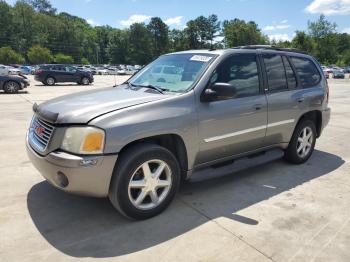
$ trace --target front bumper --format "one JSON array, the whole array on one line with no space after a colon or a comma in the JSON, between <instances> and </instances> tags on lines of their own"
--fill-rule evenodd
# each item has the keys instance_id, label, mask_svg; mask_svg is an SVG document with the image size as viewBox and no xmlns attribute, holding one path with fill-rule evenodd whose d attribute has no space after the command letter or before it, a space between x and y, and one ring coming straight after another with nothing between
<instances>
[{"instance_id":1,"label":"front bumper","mask_svg":"<svg viewBox=\"0 0 350 262\"><path fill-rule=\"evenodd\" d=\"M30 82L21 82L21 88L23 89L28 87L29 85L30 87Z\"/></svg>"},{"instance_id":2,"label":"front bumper","mask_svg":"<svg viewBox=\"0 0 350 262\"><path fill-rule=\"evenodd\" d=\"M81 195L100 197L106 197L108 194L110 182L115 164L117 159L117 155L89 156L78 156L63 152L53 152L45 156L41 156L33 150L28 141L28 137L27 136L26 146L28 157L36 168L49 183L58 188L64 191ZM68 183L62 183L62 174L66 177ZM91 163L91 160L94 164L85 165L87 163Z\"/></svg>"}]
</instances>

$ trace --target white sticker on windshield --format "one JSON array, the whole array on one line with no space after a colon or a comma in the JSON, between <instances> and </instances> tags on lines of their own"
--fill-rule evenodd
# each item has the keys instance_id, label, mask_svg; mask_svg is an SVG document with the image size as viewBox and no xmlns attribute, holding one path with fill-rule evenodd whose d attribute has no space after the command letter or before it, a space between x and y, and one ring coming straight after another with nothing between
<instances>
[{"instance_id":1,"label":"white sticker on windshield","mask_svg":"<svg viewBox=\"0 0 350 262\"><path fill-rule=\"evenodd\" d=\"M210 61L212 57L208 56L199 55L195 55L193 56L192 56L190 60L193 61L206 62Z\"/></svg>"}]
</instances>

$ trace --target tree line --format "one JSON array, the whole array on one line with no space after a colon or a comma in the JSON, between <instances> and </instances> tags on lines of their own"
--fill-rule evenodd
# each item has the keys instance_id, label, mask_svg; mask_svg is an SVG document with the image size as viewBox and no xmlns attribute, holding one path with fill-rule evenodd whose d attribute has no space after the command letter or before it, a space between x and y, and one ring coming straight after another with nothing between
<instances>
[{"instance_id":1,"label":"tree line","mask_svg":"<svg viewBox=\"0 0 350 262\"><path fill-rule=\"evenodd\" d=\"M64 12L58 13L48 0L19 0L12 6L0 0L0 63L6 64L17 63L26 63L35 64L55 62L59 63L96 64L146 64L162 54L191 49L227 48L244 45L271 44L283 47L289 47L301 49L315 56L321 63L330 64L346 65L350 64L350 35L345 33L338 33L336 24L329 22L322 14L317 21L309 22L307 31L296 31L294 38L290 41L270 41L255 22L238 19L219 21L217 16L213 14L207 17L200 16L195 19L188 21L184 29L171 29L158 17L151 18L148 24L142 23L136 23L125 29L113 28L109 26L92 26L84 19Z\"/></svg>"}]
</instances>

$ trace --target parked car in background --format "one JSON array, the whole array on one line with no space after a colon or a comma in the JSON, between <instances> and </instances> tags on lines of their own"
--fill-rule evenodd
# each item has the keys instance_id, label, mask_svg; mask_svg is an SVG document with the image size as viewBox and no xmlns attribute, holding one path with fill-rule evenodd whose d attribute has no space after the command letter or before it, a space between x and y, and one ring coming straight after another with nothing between
<instances>
[{"instance_id":1,"label":"parked car in background","mask_svg":"<svg viewBox=\"0 0 350 262\"><path fill-rule=\"evenodd\" d=\"M349 66L345 68L345 73L350 73L350 66Z\"/></svg>"},{"instance_id":2,"label":"parked car in background","mask_svg":"<svg viewBox=\"0 0 350 262\"><path fill-rule=\"evenodd\" d=\"M35 80L42 82L44 85L48 85L52 86L56 83L65 82L76 82L77 84L88 85L94 81L92 74L89 72L79 70L74 67L69 65L57 64L51 65L42 65L35 73Z\"/></svg>"},{"instance_id":3,"label":"parked car in background","mask_svg":"<svg viewBox=\"0 0 350 262\"><path fill-rule=\"evenodd\" d=\"M85 92L55 99L33 107L34 114L26 139L26 146L29 158L42 175L54 186L66 192L101 197L108 197L116 209L126 216L135 219L146 219L161 213L173 200L182 180L189 178L194 171L207 167L222 165L237 158L254 155L276 148L283 150L285 160L294 164L304 164L313 153L316 141L329 121L330 116L328 84L316 59L297 50L262 46L250 46L221 50L192 50L161 56L119 87ZM316 154L316 158L322 162L322 154ZM154 71L159 72L155 77Z\"/></svg>"},{"instance_id":4,"label":"parked car in background","mask_svg":"<svg viewBox=\"0 0 350 262\"><path fill-rule=\"evenodd\" d=\"M27 75L31 73L31 67L27 66L21 66L17 69L19 69L21 73Z\"/></svg>"},{"instance_id":5,"label":"parked car in background","mask_svg":"<svg viewBox=\"0 0 350 262\"><path fill-rule=\"evenodd\" d=\"M2 65L0 63L0 75L9 75L9 70L8 66Z\"/></svg>"},{"instance_id":6,"label":"parked car in background","mask_svg":"<svg viewBox=\"0 0 350 262\"><path fill-rule=\"evenodd\" d=\"M96 70L96 74L99 75L108 75L108 70L104 68L97 68Z\"/></svg>"},{"instance_id":7,"label":"parked car in background","mask_svg":"<svg viewBox=\"0 0 350 262\"><path fill-rule=\"evenodd\" d=\"M107 70L107 74L110 75L117 75L119 70L117 67L109 67Z\"/></svg>"},{"instance_id":8,"label":"parked car in background","mask_svg":"<svg viewBox=\"0 0 350 262\"><path fill-rule=\"evenodd\" d=\"M333 78L338 79L343 79L345 78L345 74L344 74L343 70L334 70L333 73Z\"/></svg>"},{"instance_id":9,"label":"parked car in background","mask_svg":"<svg viewBox=\"0 0 350 262\"><path fill-rule=\"evenodd\" d=\"M36 73L34 72L40 68L40 65L34 65L32 66L31 67L31 72L29 72L33 75Z\"/></svg>"},{"instance_id":10,"label":"parked car in background","mask_svg":"<svg viewBox=\"0 0 350 262\"><path fill-rule=\"evenodd\" d=\"M2 90L6 93L10 94L17 93L18 91L28 87L30 84L29 80L25 77L24 76L2 75L4 76L0 76L0 90Z\"/></svg>"},{"instance_id":11,"label":"parked car in background","mask_svg":"<svg viewBox=\"0 0 350 262\"><path fill-rule=\"evenodd\" d=\"M90 71L93 75L96 75L97 73L97 69L94 67L92 67L91 66Z\"/></svg>"},{"instance_id":12,"label":"parked car in background","mask_svg":"<svg viewBox=\"0 0 350 262\"><path fill-rule=\"evenodd\" d=\"M323 72L326 78L328 79L330 75L330 73L326 70L323 69Z\"/></svg>"},{"instance_id":13,"label":"parked car in background","mask_svg":"<svg viewBox=\"0 0 350 262\"><path fill-rule=\"evenodd\" d=\"M21 74L21 70L17 68L10 66L8 66L9 74L12 75L17 75Z\"/></svg>"}]
</instances>

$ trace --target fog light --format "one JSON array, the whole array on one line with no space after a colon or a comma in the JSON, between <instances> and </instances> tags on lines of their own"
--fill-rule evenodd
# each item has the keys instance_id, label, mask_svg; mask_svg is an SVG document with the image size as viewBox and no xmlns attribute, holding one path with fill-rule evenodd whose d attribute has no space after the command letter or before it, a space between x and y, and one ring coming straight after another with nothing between
<instances>
[{"instance_id":1,"label":"fog light","mask_svg":"<svg viewBox=\"0 0 350 262\"><path fill-rule=\"evenodd\" d=\"M57 185L63 188L67 187L69 183L68 179L66 175L60 171L58 171L55 177L55 181Z\"/></svg>"}]
</instances>

